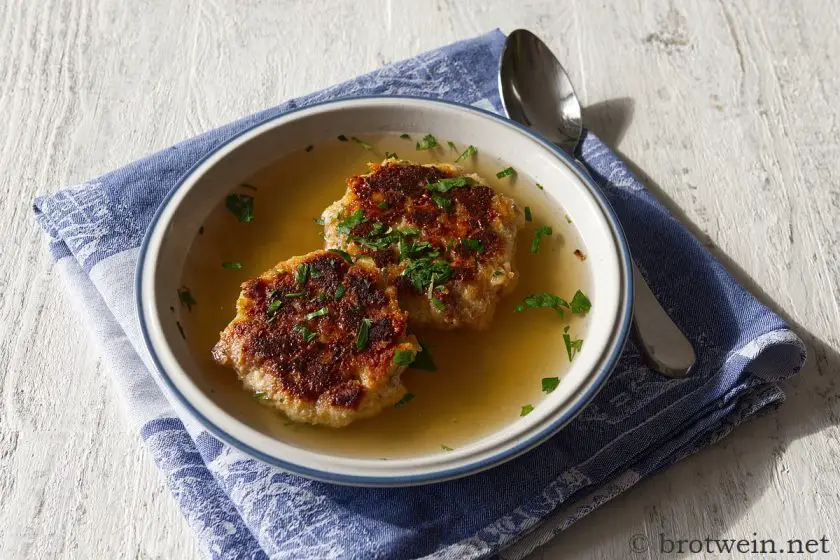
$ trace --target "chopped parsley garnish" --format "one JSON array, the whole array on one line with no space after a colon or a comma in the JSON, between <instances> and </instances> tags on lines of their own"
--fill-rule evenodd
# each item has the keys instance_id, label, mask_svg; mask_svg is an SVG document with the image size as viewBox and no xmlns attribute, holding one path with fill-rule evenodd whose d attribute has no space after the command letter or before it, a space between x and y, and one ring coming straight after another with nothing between
<instances>
[{"instance_id":1,"label":"chopped parsley garnish","mask_svg":"<svg viewBox=\"0 0 840 560\"><path fill-rule=\"evenodd\" d=\"M306 152L309 152L313 150L314 149L314 145L308 145L305 149Z\"/></svg>"},{"instance_id":2,"label":"chopped parsley garnish","mask_svg":"<svg viewBox=\"0 0 840 560\"><path fill-rule=\"evenodd\" d=\"M329 252L338 255L348 264L352 264L353 261L351 255L347 252L343 250L339 249L330 249Z\"/></svg>"},{"instance_id":3,"label":"chopped parsley garnish","mask_svg":"<svg viewBox=\"0 0 840 560\"><path fill-rule=\"evenodd\" d=\"M222 262L222 267L226 269L237 270L241 270L243 265L239 262Z\"/></svg>"},{"instance_id":4,"label":"chopped parsley garnish","mask_svg":"<svg viewBox=\"0 0 840 560\"><path fill-rule=\"evenodd\" d=\"M293 293L288 293L283 296L286 299L296 299L303 298L306 294L303 292L297 292Z\"/></svg>"},{"instance_id":5,"label":"chopped parsley garnish","mask_svg":"<svg viewBox=\"0 0 840 560\"><path fill-rule=\"evenodd\" d=\"M407 277L412 284L419 292L423 292L434 280L441 284L449 280L453 274L453 270L447 262L438 260L434 261L429 257L424 257L414 260L410 260L401 275Z\"/></svg>"},{"instance_id":6,"label":"chopped parsley garnish","mask_svg":"<svg viewBox=\"0 0 840 560\"><path fill-rule=\"evenodd\" d=\"M570 334L563 334L563 338L567 352L570 362L571 362L576 354L582 350L583 339L578 339L572 340Z\"/></svg>"},{"instance_id":7,"label":"chopped parsley garnish","mask_svg":"<svg viewBox=\"0 0 840 560\"><path fill-rule=\"evenodd\" d=\"M584 314L591 309L591 302L583 292L579 290L577 290L572 299L571 304L571 309L572 313L579 314Z\"/></svg>"},{"instance_id":8,"label":"chopped parsley garnish","mask_svg":"<svg viewBox=\"0 0 840 560\"><path fill-rule=\"evenodd\" d=\"M547 377L542 379L542 391L547 394L552 392L558 387L560 382L559 377Z\"/></svg>"},{"instance_id":9,"label":"chopped parsley garnish","mask_svg":"<svg viewBox=\"0 0 840 560\"><path fill-rule=\"evenodd\" d=\"M416 356L411 364L412 369L419 370L432 371L432 372L436 371L436 366L432 358L431 354L427 345L420 343L421 347L421 350Z\"/></svg>"},{"instance_id":10,"label":"chopped parsley garnish","mask_svg":"<svg viewBox=\"0 0 840 560\"><path fill-rule=\"evenodd\" d=\"M253 219L253 202L254 200L252 196L239 194L231 194L226 197L225 205L227 209L235 215L236 215L240 223L250 223Z\"/></svg>"},{"instance_id":11,"label":"chopped parsley garnish","mask_svg":"<svg viewBox=\"0 0 840 560\"><path fill-rule=\"evenodd\" d=\"M469 145L464 152L461 153L455 161L457 163L477 154L477 150L474 145Z\"/></svg>"},{"instance_id":12,"label":"chopped parsley garnish","mask_svg":"<svg viewBox=\"0 0 840 560\"><path fill-rule=\"evenodd\" d=\"M263 391L259 391L254 394L254 398L257 400L265 400L268 398L268 394Z\"/></svg>"},{"instance_id":13,"label":"chopped parsley garnish","mask_svg":"<svg viewBox=\"0 0 840 560\"><path fill-rule=\"evenodd\" d=\"M457 187L463 187L469 185L471 180L467 177L462 176L460 177L446 178L436 182L427 184L425 189L441 193L446 193L450 190Z\"/></svg>"},{"instance_id":14,"label":"chopped parsley garnish","mask_svg":"<svg viewBox=\"0 0 840 560\"><path fill-rule=\"evenodd\" d=\"M334 296L334 300L339 300L345 295L346 291L347 291L345 286L341 284L339 284L335 291Z\"/></svg>"},{"instance_id":15,"label":"chopped parsley garnish","mask_svg":"<svg viewBox=\"0 0 840 560\"><path fill-rule=\"evenodd\" d=\"M523 302L516 307L514 311L521 312L528 308L546 308L555 310L562 318L564 314L564 308L569 309L570 305L563 299L553 294L547 292L530 295L524 298Z\"/></svg>"},{"instance_id":16,"label":"chopped parsley garnish","mask_svg":"<svg viewBox=\"0 0 840 560\"><path fill-rule=\"evenodd\" d=\"M242 184L241 182L240 187L255 191L259 190L254 186L249 184L243 183Z\"/></svg>"},{"instance_id":17,"label":"chopped parsley garnish","mask_svg":"<svg viewBox=\"0 0 840 560\"><path fill-rule=\"evenodd\" d=\"M182 339L186 340L186 338L184 330L180 322L176 320L176 325L182 338Z\"/></svg>"},{"instance_id":18,"label":"chopped parsley garnish","mask_svg":"<svg viewBox=\"0 0 840 560\"><path fill-rule=\"evenodd\" d=\"M323 226L325 223L323 218L321 217L316 217L318 218L313 218L313 222L318 225Z\"/></svg>"},{"instance_id":19,"label":"chopped parsley garnish","mask_svg":"<svg viewBox=\"0 0 840 560\"><path fill-rule=\"evenodd\" d=\"M411 137L409 134L405 133L404 133L400 135L401 140L402 139L411 139Z\"/></svg>"},{"instance_id":20,"label":"chopped parsley garnish","mask_svg":"<svg viewBox=\"0 0 840 560\"><path fill-rule=\"evenodd\" d=\"M363 210L360 209L355 212L340 222L337 227L340 233L348 233L356 226L366 221Z\"/></svg>"},{"instance_id":21,"label":"chopped parsley garnish","mask_svg":"<svg viewBox=\"0 0 840 560\"><path fill-rule=\"evenodd\" d=\"M376 205L379 209L386 210L389 208L389 204L386 202L384 201Z\"/></svg>"},{"instance_id":22,"label":"chopped parsley garnish","mask_svg":"<svg viewBox=\"0 0 840 560\"><path fill-rule=\"evenodd\" d=\"M525 219L528 223L532 221L532 215L530 207L526 206L524 209L524 213Z\"/></svg>"},{"instance_id":23,"label":"chopped parsley garnish","mask_svg":"<svg viewBox=\"0 0 840 560\"><path fill-rule=\"evenodd\" d=\"M366 237L356 236L350 235L349 239L365 247L372 249L376 251L384 249L399 241L401 235L388 226L381 222L376 222Z\"/></svg>"},{"instance_id":24,"label":"chopped parsley garnish","mask_svg":"<svg viewBox=\"0 0 840 560\"><path fill-rule=\"evenodd\" d=\"M399 246L400 260L420 258L424 256L424 253L431 251L432 247L428 241L409 241L406 237L410 236L403 231L403 236L399 242ZM426 256L431 256L431 254L427 254Z\"/></svg>"},{"instance_id":25,"label":"chopped parsley garnish","mask_svg":"<svg viewBox=\"0 0 840 560\"><path fill-rule=\"evenodd\" d=\"M442 313L446 311L446 306L444 302L432 296L429 299L432 306L437 311Z\"/></svg>"},{"instance_id":26,"label":"chopped parsley garnish","mask_svg":"<svg viewBox=\"0 0 840 560\"><path fill-rule=\"evenodd\" d=\"M369 330L373 322L368 318L363 318L359 329L356 342L356 346L357 350L363 350L367 346L369 337Z\"/></svg>"},{"instance_id":27,"label":"chopped parsley garnish","mask_svg":"<svg viewBox=\"0 0 840 560\"><path fill-rule=\"evenodd\" d=\"M359 137L352 136L350 139L354 142L358 143L359 144L365 149L369 150L373 150L373 146L370 144L358 138Z\"/></svg>"},{"instance_id":28,"label":"chopped parsley garnish","mask_svg":"<svg viewBox=\"0 0 840 560\"><path fill-rule=\"evenodd\" d=\"M391 159L398 160L399 158L397 154L393 152L386 151L385 153L386 159Z\"/></svg>"},{"instance_id":29,"label":"chopped parsley garnish","mask_svg":"<svg viewBox=\"0 0 840 560\"><path fill-rule=\"evenodd\" d=\"M453 451L454 449L442 443L441 448L444 451Z\"/></svg>"},{"instance_id":30,"label":"chopped parsley garnish","mask_svg":"<svg viewBox=\"0 0 840 560\"><path fill-rule=\"evenodd\" d=\"M319 309L308 314L304 318L305 320L309 320L328 315L330 310L326 307L323 307Z\"/></svg>"},{"instance_id":31,"label":"chopped parsley garnish","mask_svg":"<svg viewBox=\"0 0 840 560\"><path fill-rule=\"evenodd\" d=\"M305 284L310 274L310 266L307 264L301 264L296 268L295 279L296 284L300 285Z\"/></svg>"},{"instance_id":32,"label":"chopped parsley garnish","mask_svg":"<svg viewBox=\"0 0 840 560\"><path fill-rule=\"evenodd\" d=\"M183 287L177 290L178 297L181 304L187 307L189 311L191 311L191 307L197 303L190 292L189 288Z\"/></svg>"},{"instance_id":33,"label":"chopped parsley garnish","mask_svg":"<svg viewBox=\"0 0 840 560\"><path fill-rule=\"evenodd\" d=\"M542 184L538 183L536 183L537 188L540 190L544 190L544 186Z\"/></svg>"},{"instance_id":34,"label":"chopped parsley garnish","mask_svg":"<svg viewBox=\"0 0 840 560\"><path fill-rule=\"evenodd\" d=\"M447 141L447 143L451 150L456 151L457 151L457 148L454 142L450 141Z\"/></svg>"},{"instance_id":35,"label":"chopped parsley garnish","mask_svg":"<svg viewBox=\"0 0 840 560\"><path fill-rule=\"evenodd\" d=\"M527 404L521 407L520 416L523 417L527 415L533 411L534 407L530 404Z\"/></svg>"},{"instance_id":36,"label":"chopped parsley garnish","mask_svg":"<svg viewBox=\"0 0 840 560\"><path fill-rule=\"evenodd\" d=\"M564 327L564 331L562 332L567 333L569 331L570 327L569 325L568 325Z\"/></svg>"},{"instance_id":37,"label":"chopped parsley garnish","mask_svg":"<svg viewBox=\"0 0 840 560\"><path fill-rule=\"evenodd\" d=\"M431 197L438 207L442 208L445 212L449 212L451 210L453 202L448 198L440 194L434 193L430 195Z\"/></svg>"},{"instance_id":38,"label":"chopped parsley garnish","mask_svg":"<svg viewBox=\"0 0 840 560\"><path fill-rule=\"evenodd\" d=\"M414 394L410 393L406 393L394 406L396 408L400 408L404 406L414 398Z\"/></svg>"},{"instance_id":39,"label":"chopped parsley garnish","mask_svg":"<svg viewBox=\"0 0 840 560\"><path fill-rule=\"evenodd\" d=\"M508 167L496 173L496 177L498 178L502 178L508 176L516 175L516 171L512 167Z\"/></svg>"},{"instance_id":40,"label":"chopped parsley garnish","mask_svg":"<svg viewBox=\"0 0 840 560\"><path fill-rule=\"evenodd\" d=\"M298 324L293 327L294 331L300 334L306 342L311 342L317 338L317 333L311 331L306 325Z\"/></svg>"},{"instance_id":41,"label":"chopped parsley garnish","mask_svg":"<svg viewBox=\"0 0 840 560\"><path fill-rule=\"evenodd\" d=\"M337 137L339 141L346 142L348 141L348 138L344 135L342 134Z\"/></svg>"},{"instance_id":42,"label":"chopped parsley garnish","mask_svg":"<svg viewBox=\"0 0 840 560\"><path fill-rule=\"evenodd\" d=\"M406 366L411 364L414 361L416 353L410 350L397 350L392 360L395 365Z\"/></svg>"},{"instance_id":43,"label":"chopped parsley garnish","mask_svg":"<svg viewBox=\"0 0 840 560\"><path fill-rule=\"evenodd\" d=\"M540 246L542 238L547 235L552 235L553 232L551 226L540 226L535 232L535 236L532 242L530 250L534 254L538 253Z\"/></svg>"},{"instance_id":44,"label":"chopped parsley garnish","mask_svg":"<svg viewBox=\"0 0 840 560\"><path fill-rule=\"evenodd\" d=\"M472 251L476 253L483 253L486 251L484 246L480 241L473 239L462 239L461 242L462 246L466 247Z\"/></svg>"},{"instance_id":45,"label":"chopped parsley garnish","mask_svg":"<svg viewBox=\"0 0 840 560\"><path fill-rule=\"evenodd\" d=\"M283 300L279 298L270 300L266 308L266 313L268 317L268 322L272 322L276 316L277 313L283 304Z\"/></svg>"},{"instance_id":46,"label":"chopped parsley garnish","mask_svg":"<svg viewBox=\"0 0 840 560\"><path fill-rule=\"evenodd\" d=\"M438 143L435 137L431 134L427 134L420 141L416 143L416 150L427 150L437 147Z\"/></svg>"}]
</instances>

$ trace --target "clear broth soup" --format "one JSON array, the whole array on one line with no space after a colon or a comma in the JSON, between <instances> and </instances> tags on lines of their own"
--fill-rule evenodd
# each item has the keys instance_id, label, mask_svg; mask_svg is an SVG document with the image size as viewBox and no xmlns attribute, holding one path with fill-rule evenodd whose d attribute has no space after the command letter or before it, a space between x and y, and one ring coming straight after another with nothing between
<instances>
[{"instance_id":1,"label":"clear broth soup","mask_svg":"<svg viewBox=\"0 0 840 560\"><path fill-rule=\"evenodd\" d=\"M482 438L519 419L525 406L539 407L543 397L542 378L563 376L570 363L563 337L566 327L572 339L585 339L586 318L567 313L563 320L551 309L531 309L518 313L513 310L530 293L551 292L569 301L578 289L588 294L588 262L574 251L587 252L572 224L558 205L520 170L518 174L497 179L496 173L508 166L501 159L479 153L459 163L467 173L479 173L491 187L530 208L532 219L519 234L515 264L521 276L514 292L499 302L491 328L486 331L410 329L430 350L438 371L406 370L401 379L414 398L406 404L339 429L291 423L277 410L262 406L272 434L293 445L335 455L383 459L416 456L453 449ZM389 151L415 163L453 162L467 146L452 148L445 143L431 150L416 150L417 134L408 140L397 133L363 137L372 150L358 142L333 140L288 155L246 180L248 187L236 187L233 191L254 196L254 220L243 224L221 203L210 215L188 253L182 282L197 302L188 313L183 307L179 316L189 348L200 367L220 379L214 391L244 391L232 369L215 364L210 353L223 328L233 317L241 283L289 258L323 248L322 227L313 222L329 204L343 196L347 177L368 172L367 162L381 162ZM537 227L550 225L554 234L543 237L538 254L529 252ZM224 269L222 262L242 262L241 270Z\"/></svg>"}]
</instances>

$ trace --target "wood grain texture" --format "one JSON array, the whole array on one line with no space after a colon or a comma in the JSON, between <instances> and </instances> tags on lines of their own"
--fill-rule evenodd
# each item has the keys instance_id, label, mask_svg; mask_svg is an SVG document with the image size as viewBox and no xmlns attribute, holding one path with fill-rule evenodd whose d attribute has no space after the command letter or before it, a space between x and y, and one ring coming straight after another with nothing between
<instances>
[{"instance_id":1,"label":"wood grain texture","mask_svg":"<svg viewBox=\"0 0 840 560\"><path fill-rule=\"evenodd\" d=\"M507 31L524 26L544 37L568 68L585 103L585 122L621 152L665 203L766 303L789 319L808 342L810 359L801 376L786 386L790 399L779 411L745 425L721 443L644 482L532 553L534 558L633 558L627 543L633 534L645 534L655 543L661 531L675 538L829 538L839 551L840 477L840 393L835 379L840 367L840 131L840 5L832 0L777 1L521 2L498 0L278 2L206 0L123 2L116 0L0 1L0 156L0 224L0 494L0 558L197 558L197 546L132 428L126 423L106 371L55 275L29 207L32 197L110 170L140 156L236 118L426 50L497 27ZM674 558L654 550L638 557Z\"/></svg>"}]
</instances>

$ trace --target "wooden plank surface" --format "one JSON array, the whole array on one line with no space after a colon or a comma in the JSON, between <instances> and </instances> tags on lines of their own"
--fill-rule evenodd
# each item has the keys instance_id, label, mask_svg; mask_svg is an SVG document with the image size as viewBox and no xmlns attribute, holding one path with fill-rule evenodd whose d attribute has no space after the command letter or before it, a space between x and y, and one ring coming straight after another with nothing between
<instances>
[{"instance_id":1,"label":"wooden plank surface","mask_svg":"<svg viewBox=\"0 0 840 560\"><path fill-rule=\"evenodd\" d=\"M840 5L832 0L792 2L752 0L622 2L466 0L412 1L278 2L206 0L123 2L117 0L0 1L0 224L0 518L0 558L197 558L197 546L137 437L125 419L107 373L55 275L29 207L32 197L88 178L217 125L425 50L492 29L526 27L543 36L568 67L586 106L586 123L619 149L663 200L762 300L789 319L807 341L811 359L800 377L786 386L790 399L779 411L741 427L725 441L644 482L533 553L534 558L633 558L628 542L635 533L649 537L655 549L638 557L674 558L656 550L660 532L672 538L828 538L834 554L840 554L840 475L840 394L835 379L840 369L840 122Z\"/></svg>"}]
</instances>

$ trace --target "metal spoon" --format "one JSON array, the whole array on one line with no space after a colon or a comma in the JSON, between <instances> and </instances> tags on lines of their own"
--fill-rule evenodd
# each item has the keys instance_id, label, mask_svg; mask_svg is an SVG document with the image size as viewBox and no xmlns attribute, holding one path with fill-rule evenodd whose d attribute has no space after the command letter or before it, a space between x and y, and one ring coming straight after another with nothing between
<instances>
[{"instance_id":1,"label":"metal spoon","mask_svg":"<svg viewBox=\"0 0 840 560\"><path fill-rule=\"evenodd\" d=\"M500 64L499 85L501 99L508 117L536 131L574 158L583 128L580 105L570 80L563 67L545 44L531 32L520 28L507 37ZM686 375L696 359L691 343L670 318L655 297L634 263L634 313L633 326L636 339L650 365L663 375L678 377ZM583 164L578 162L585 173Z\"/></svg>"}]
</instances>

